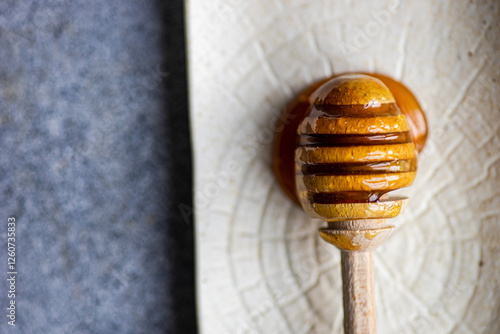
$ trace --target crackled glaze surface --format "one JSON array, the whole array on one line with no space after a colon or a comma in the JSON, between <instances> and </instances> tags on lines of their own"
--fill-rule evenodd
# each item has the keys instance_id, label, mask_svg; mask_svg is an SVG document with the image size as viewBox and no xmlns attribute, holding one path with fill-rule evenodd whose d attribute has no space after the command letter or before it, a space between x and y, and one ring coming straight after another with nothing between
<instances>
[{"instance_id":1,"label":"crackled glaze surface","mask_svg":"<svg viewBox=\"0 0 500 334\"><path fill-rule=\"evenodd\" d=\"M271 153L274 128L282 109L293 96L311 83L336 73L358 71L385 73L405 83L416 94L428 116L430 134L426 147L419 158L419 170L413 186L400 191L411 199L403 213L395 219L397 230L374 254L376 278L377 317L379 333L500 333L500 258L500 200L498 189L500 185L500 101L499 8L495 1L418 2L378 1L367 3L348 1L265 1L247 2L239 0L211 1L191 0L187 4L192 133L194 139L196 198L196 228L199 311L202 333L341 333L342 307L339 251L320 239L317 230L321 223L310 218L280 190L271 170Z\"/></svg>"}]
</instances>

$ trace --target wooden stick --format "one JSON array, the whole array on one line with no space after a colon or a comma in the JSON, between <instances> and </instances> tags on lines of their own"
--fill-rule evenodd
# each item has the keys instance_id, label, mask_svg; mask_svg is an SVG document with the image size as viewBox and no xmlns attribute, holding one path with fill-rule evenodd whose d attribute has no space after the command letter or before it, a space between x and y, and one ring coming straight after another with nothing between
<instances>
[{"instance_id":1,"label":"wooden stick","mask_svg":"<svg viewBox=\"0 0 500 334\"><path fill-rule=\"evenodd\" d=\"M390 235L394 228L393 226L387 226L385 220L370 220L363 220L336 222L329 222L327 227L319 230L320 235L323 239L341 250L341 261L343 286L344 334L376 334L376 326L375 288L372 251L382 244Z\"/></svg>"},{"instance_id":2,"label":"wooden stick","mask_svg":"<svg viewBox=\"0 0 500 334\"><path fill-rule=\"evenodd\" d=\"M390 198L386 195L389 191L408 186L414 181L416 170L416 153L408 123L398 108L392 92L378 79L364 74L345 74L329 80L303 100L311 103L298 115L301 120L289 133L298 135L290 143L295 142L294 151L287 151L290 157L294 156L295 191L302 207L311 217L324 219L329 227L319 229L321 238L340 249L342 253L344 324L345 334L375 334L376 330L373 260L370 252L386 240L394 228L384 220L398 215L404 203L404 198ZM425 128L422 134L426 136ZM380 164L374 167L373 163Z\"/></svg>"},{"instance_id":3,"label":"wooden stick","mask_svg":"<svg viewBox=\"0 0 500 334\"><path fill-rule=\"evenodd\" d=\"M341 251L341 263L342 269L343 291L344 321L344 330L345 334L376 334L376 329L375 287L374 284L373 259L371 252L349 251Z\"/></svg>"}]
</instances>

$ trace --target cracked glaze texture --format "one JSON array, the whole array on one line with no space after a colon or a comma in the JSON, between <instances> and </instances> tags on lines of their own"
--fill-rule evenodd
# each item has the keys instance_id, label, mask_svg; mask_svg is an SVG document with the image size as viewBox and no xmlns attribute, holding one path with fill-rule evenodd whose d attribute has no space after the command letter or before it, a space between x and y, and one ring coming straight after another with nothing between
<instances>
[{"instance_id":1,"label":"cracked glaze texture","mask_svg":"<svg viewBox=\"0 0 500 334\"><path fill-rule=\"evenodd\" d=\"M500 333L500 294L498 282L500 275L500 214L499 207L500 125L499 6L494 2L418 2L378 1L367 3L348 1L267 1L247 2L239 0L213 1L190 0L187 5L192 130L194 138L196 225L199 312L202 333L340 333L343 318L339 251L320 240L317 230L322 222L310 218L284 195L273 176L270 165L274 125L284 106L304 87L333 73L352 71L381 72L402 81L415 92L428 116L430 135L427 145L419 159L419 171L413 187L397 191L410 197L409 205L394 221L397 227L391 238L374 253L378 325L380 333Z\"/></svg>"}]
</instances>

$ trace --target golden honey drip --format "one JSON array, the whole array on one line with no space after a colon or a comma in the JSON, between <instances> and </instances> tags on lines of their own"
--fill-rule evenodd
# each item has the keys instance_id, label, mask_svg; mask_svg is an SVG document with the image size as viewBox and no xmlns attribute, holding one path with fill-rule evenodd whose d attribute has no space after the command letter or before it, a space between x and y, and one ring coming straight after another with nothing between
<instances>
[{"instance_id":1,"label":"golden honey drip","mask_svg":"<svg viewBox=\"0 0 500 334\"><path fill-rule=\"evenodd\" d=\"M391 91L379 80L370 76L359 74L351 74L333 78L316 90L309 98L311 105L298 127L297 134L299 138L295 152L295 169L297 190L301 206L311 215L330 221L353 219L366 219L366 213L357 212L364 208L370 212L376 212L373 218L390 218L395 211L388 210L386 203L379 202L380 196L387 192L408 186L412 183L415 177L416 161L415 147L410 136L398 135L409 131L409 125L397 106ZM407 161L407 168L403 170L399 168L382 170L375 170L370 166L377 164L397 165ZM351 201L344 202L334 195L351 193ZM397 207L391 200L391 205Z\"/></svg>"},{"instance_id":2,"label":"golden honey drip","mask_svg":"<svg viewBox=\"0 0 500 334\"><path fill-rule=\"evenodd\" d=\"M412 149L408 149L409 136L413 139L417 151L422 151L427 137L427 125L424 113L415 97L403 84L388 77L378 74L369 74L368 78L359 77L355 80L346 80L340 85L334 85L329 81L336 77L350 75L347 73L319 81L307 88L290 103L284 113L283 123L276 134L273 153L273 169L278 181L288 196L298 204L294 156L295 148L300 147L304 159L326 159L323 163L344 157L344 163L351 162L350 166L344 165L320 165L321 161L315 161L315 165L297 166L301 170L306 169L306 174L327 175L333 172L337 174L355 173L359 174L366 173L394 171L414 173L400 178L399 182L404 185L408 182L400 179L415 177L416 159ZM379 149L367 155L361 157L362 151L351 149L357 145L379 145ZM364 194L368 201L375 201L382 193L372 191ZM383 149L383 145L388 143L402 145L398 150ZM359 202L351 192L347 199L343 198L337 201ZM325 187L325 180L320 178L310 183ZM352 183L354 179L338 178L336 181ZM378 184L375 176L366 182L374 184ZM345 158L352 154L357 156L350 160ZM302 132L301 136L297 136L297 131ZM311 173L314 168L321 170ZM316 121L321 114L321 121ZM407 154L406 159L400 154ZM374 81L370 77L380 79ZM384 83L379 85L376 81ZM388 190L395 188L390 186Z\"/></svg>"}]
</instances>

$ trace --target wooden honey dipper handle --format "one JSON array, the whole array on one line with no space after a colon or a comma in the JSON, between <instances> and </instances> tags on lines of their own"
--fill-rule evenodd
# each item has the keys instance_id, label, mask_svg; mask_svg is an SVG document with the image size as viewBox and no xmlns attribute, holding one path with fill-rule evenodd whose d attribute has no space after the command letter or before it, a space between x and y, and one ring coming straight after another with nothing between
<instances>
[{"instance_id":1,"label":"wooden honey dipper handle","mask_svg":"<svg viewBox=\"0 0 500 334\"><path fill-rule=\"evenodd\" d=\"M317 89L309 98L311 105L297 129L297 147L295 151L295 163L296 185L301 205L312 217L321 218L328 222L328 228L320 230L321 238L341 249L343 286L344 326L346 334L376 333L376 319L373 263L371 251L387 239L393 228L385 223L385 219L398 215L404 199L387 197L386 193L410 185L414 180L417 166L415 146L412 141L409 124L397 105L391 91L379 80L370 76L353 74L334 78Z\"/></svg>"},{"instance_id":2,"label":"wooden honey dipper handle","mask_svg":"<svg viewBox=\"0 0 500 334\"><path fill-rule=\"evenodd\" d=\"M377 220L369 219L363 220L336 222L329 222L328 227L320 230L320 236L329 243L334 245L341 250L341 261L343 288L344 334L376 334L376 318L374 274L372 251L384 242L390 235L395 227L387 225L385 220Z\"/></svg>"},{"instance_id":3,"label":"wooden honey dipper handle","mask_svg":"<svg viewBox=\"0 0 500 334\"><path fill-rule=\"evenodd\" d=\"M372 252L341 251L341 264L342 270L343 292L344 324L344 334L350 334L361 333L372 334L376 333L375 287Z\"/></svg>"},{"instance_id":4,"label":"wooden honey dipper handle","mask_svg":"<svg viewBox=\"0 0 500 334\"><path fill-rule=\"evenodd\" d=\"M409 90L399 83L385 76L350 73L336 76L312 85L296 98L287 108L284 130L277 133L273 158L273 167L278 180L288 195L312 217L322 219L328 223L328 227L319 230L321 238L340 249L342 262L344 318L345 334L376 333L376 316L372 251L386 240L394 228L386 223L386 219L397 216L407 199L403 197L389 197L388 192L411 185L416 174L417 164L416 147L421 150L427 136L425 117L418 103ZM398 106L400 101L403 108L404 116ZM410 118L410 124L404 114Z\"/></svg>"}]
</instances>

